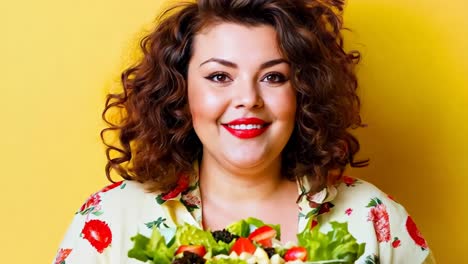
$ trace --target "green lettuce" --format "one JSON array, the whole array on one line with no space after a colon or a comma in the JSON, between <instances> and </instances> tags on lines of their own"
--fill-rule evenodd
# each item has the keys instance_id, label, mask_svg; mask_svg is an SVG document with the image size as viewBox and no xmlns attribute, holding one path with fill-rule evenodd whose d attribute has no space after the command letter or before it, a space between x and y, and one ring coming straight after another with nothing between
<instances>
[{"instance_id":1,"label":"green lettuce","mask_svg":"<svg viewBox=\"0 0 468 264\"><path fill-rule=\"evenodd\" d=\"M128 253L128 257L137 259L144 262L150 260L155 263L166 264L170 264L172 260L176 248L175 244L169 247L166 243L165 238L161 234L157 228L154 228L150 239L140 234L138 234L130 239L134 242L134 246Z\"/></svg>"},{"instance_id":2,"label":"green lettuce","mask_svg":"<svg viewBox=\"0 0 468 264\"><path fill-rule=\"evenodd\" d=\"M325 234L319 231L321 225L318 225L313 228L306 228L310 226L310 220L308 225L302 232L297 235L299 245L305 247L308 253L308 260L312 261L327 260L343 260L347 263L353 263L364 253L365 243L358 244L355 238L349 233L347 223L330 222L332 230Z\"/></svg>"},{"instance_id":3,"label":"green lettuce","mask_svg":"<svg viewBox=\"0 0 468 264\"><path fill-rule=\"evenodd\" d=\"M222 254L227 254L232 245L233 245L234 241L228 244L222 241L216 242L211 233L212 232L202 230L198 228L188 224L183 225L178 227L175 236L175 243L177 246L184 245L203 245L208 253L213 255Z\"/></svg>"},{"instance_id":4,"label":"green lettuce","mask_svg":"<svg viewBox=\"0 0 468 264\"><path fill-rule=\"evenodd\" d=\"M149 242L149 238L146 237L140 234L137 234L137 235L131 238L131 239L134 243L134 244L133 248L129 250L128 255L128 257L136 259L145 262L150 259L151 254L148 254L147 249L146 251L146 246Z\"/></svg>"},{"instance_id":5,"label":"green lettuce","mask_svg":"<svg viewBox=\"0 0 468 264\"><path fill-rule=\"evenodd\" d=\"M133 248L128 253L128 257L136 259L144 262L149 261L160 264L170 264L178 247L182 245L203 245L207 252L208 256L212 256L220 254L227 254L235 241L234 239L231 243L226 243L222 241L216 242L210 231L205 231L188 224L186 224L177 227L174 237L167 243L165 237L162 236L158 228L154 226L151 237L150 239L140 234L138 234L130 239L134 242Z\"/></svg>"},{"instance_id":6,"label":"green lettuce","mask_svg":"<svg viewBox=\"0 0 468 264\"><path fill-rule=\"evenodd\" d=\"M227 226L226 229L226 230L235 235L242 237L247 237L250 233L250 227L248 223L244 220L240 220Z\"/></svg>"},{"instance_id":7,"label":"green lettuce","mask_svg":"<svg viewBox=\"0 0 468 264\"><path fill-rule=\"evenodd\" d=\"M280 240L281 235L280 226L281 225L267 224L257 218L249 217L249 218L238 221L229 225L226 229L228 231L232 233L241 237L248 237L251 232L255 229L265 225L267 225L275 229L276 233L276 239Z\"/></svg>"},{"instance_id":8,"label":"green lettuce","mask_svg":"<svg viewBox=\"0 0 468 264\"><path fill-rule=\"evenodd\" d=\"M133 247L128 253L129 258L133 258L144 262L151 261L151 263L166 264L170 264L173 260L176 249L182 245L203 245L208 253L204 256L208 259L206 264L245 264L245 261L236 259L209 259L213 256L221 254L227 254L232 247L236 240L229 243L221 241L216 242L211 232L202 230L189 224L185 224L173 229L162 230L172 232L164 232L165 236L163 236L157 227L154 227L150 239L140 234L131 238L134 243ZM365 243L358 244L355 238L349 233L347 223L330 222L331 226L331 230L326 233L319 232L320 225L310 229L311 219L306 227L302 232L297 235L298 239L298 244L307 249L309 261L333 260L340 260L346 263L353 263L364 253ZM260 220L253 217L233 223L226 228L230 232L243 237L247 237L253 230L266 224ZM280 232L279 225L268 225L277 230L278 240ZM277 248L277 252L283 255L285 249Z\"/></svg>"}]
</instances>

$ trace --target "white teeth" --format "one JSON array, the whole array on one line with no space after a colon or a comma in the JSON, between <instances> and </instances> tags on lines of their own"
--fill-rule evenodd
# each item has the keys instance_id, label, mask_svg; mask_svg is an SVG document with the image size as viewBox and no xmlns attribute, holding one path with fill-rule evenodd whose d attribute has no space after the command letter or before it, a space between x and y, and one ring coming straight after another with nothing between
<instances>
[{"instance_id":1,"label":"white teeth","mask_svg":"<svg viewBox=\"0 0 468 264\"><path fill-rule=\"evenodd\" d=\"M262 127L262 125L251 124L245 125L246 124L243 124L239 125L228 125L228 127L229 127L236 130L244 130L261 129Z\"/></svg>"}]
</instances>

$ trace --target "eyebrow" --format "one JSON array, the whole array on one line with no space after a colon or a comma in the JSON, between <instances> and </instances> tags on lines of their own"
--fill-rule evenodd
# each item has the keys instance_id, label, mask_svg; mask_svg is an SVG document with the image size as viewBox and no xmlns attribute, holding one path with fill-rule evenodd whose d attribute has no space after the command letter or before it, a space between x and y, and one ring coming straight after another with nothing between
<instances>
[{"instance_id":1,"label":"eyebrow","mask_svg":"<svg viewBox=\"0 0 468 264\"><path fill-rule=\"evenodd\" d=\"M238 68L238 65L230 61L228 61L223 59L215 58L211 58L201 63L199 67L200 67L205 64L210 62L214 62L218 63L227 67L234 68ZM260 65L260 69L263 69L271 67L278 64L285 63L289 65L290 65L290 62L285 59L279 58L281 59L275 59L265 62Z\"/></svg>"}]
</instances>

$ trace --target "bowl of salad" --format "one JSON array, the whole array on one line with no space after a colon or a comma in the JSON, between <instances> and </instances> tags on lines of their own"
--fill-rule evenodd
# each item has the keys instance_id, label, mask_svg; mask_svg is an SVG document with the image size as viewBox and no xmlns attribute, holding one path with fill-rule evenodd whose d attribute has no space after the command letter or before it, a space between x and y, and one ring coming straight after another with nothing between
<instances>
[{"instance_id":1,"label":"bowl of salad","mask_svg":"<svg viewBox=\"0 0 468 264\"><path fill-rule=\"evenodd\" d=\"M298 243L289 242L284 244L280 242L280 229L279 225L266 224L257 218L247 218L234 223L222 230L212 231L203 230L188 224L181 225L174 228L154 228L150 238L139 234L131 238L135 246L127 253L129 257L148 263L161 264L282 264L287 263L330 264L353 263L364 253L365 243L358 243L354 237L349 233L347 223L331 222L331 230L325 233L320 232L320 224L311 228L310 222L304 230L297 235Z\"/></svg>"}]
</instances>

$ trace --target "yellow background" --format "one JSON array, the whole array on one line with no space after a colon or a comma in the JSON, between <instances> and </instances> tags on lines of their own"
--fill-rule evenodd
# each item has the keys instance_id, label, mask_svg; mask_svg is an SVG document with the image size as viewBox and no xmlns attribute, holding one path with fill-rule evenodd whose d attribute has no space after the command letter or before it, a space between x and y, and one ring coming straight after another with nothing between
<instances>
[{"instance_id":1,"label":"yellow background","mask_svg":"<svg viewBox=\"0 0 468 264\"><path fill-rule=\"evenodd\" d=\"M104 174L104 153L98 134L102 126L100 114L103 107L105 91L113 87L119 77L119 71L126 63L143 27L153 21L160 1L139 0L131 1L101 0L97 1L83 0L74 1L54 0L32 1L1 1L0 31L1 99L0 106L1 218L0 263L50 263L74 213L88 195L107 183ZM363 59L359 72L363 105L363 118L368 128L357 131L362 143L361 158L371 157L371 167L350 173L372 181L404 204L416 221L433 249L440 263L456 263L462 256L466 260L468 212L468 200L465 192L468 188L468 23L466 17L468 3L464 0L441 1L437 0L353 0L348 3L345 18L347 26L353 29L353 33L346 34L350 47L362 50Z\"/></svg>"}]
</instances>

